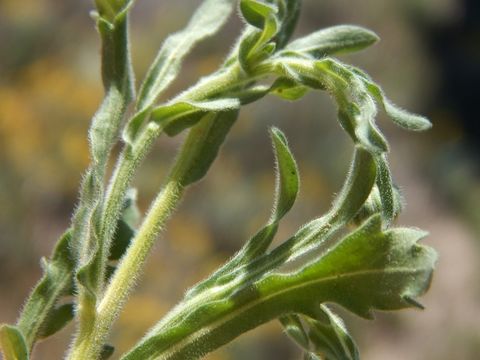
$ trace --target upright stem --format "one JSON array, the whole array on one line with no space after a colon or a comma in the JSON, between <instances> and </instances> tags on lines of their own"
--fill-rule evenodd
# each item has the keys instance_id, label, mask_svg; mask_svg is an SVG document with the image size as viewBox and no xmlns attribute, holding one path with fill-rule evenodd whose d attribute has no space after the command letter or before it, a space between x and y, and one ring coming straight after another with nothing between
<instances>
[{"instance_id":1,"label":"upright stem","mask_svg":"<svg viewBox=\"0 0 480 360\"><path fill-rule=\"evenodd\" d=\"M188 145L198 137L198 132L202 132L202 128L212 125L208 122L198 124L195 131L189 133L171 171L166 184L156 198L126 253L122 258L107 288L103 297L97 306L95 320L88 334L78 337L68 357L71 360L96 359L100 353L101 349L114 322L136 282L142 270L148 255L158 235L172 211L176 208L184 191L182 180L190 170L192 163L192 147Z\"/></svg>"}]
</instances>

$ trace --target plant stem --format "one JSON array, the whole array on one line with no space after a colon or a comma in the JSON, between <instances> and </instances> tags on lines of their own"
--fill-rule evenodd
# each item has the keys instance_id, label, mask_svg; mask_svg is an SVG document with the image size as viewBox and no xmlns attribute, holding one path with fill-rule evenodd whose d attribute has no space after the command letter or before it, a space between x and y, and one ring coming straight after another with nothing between
<instances>
[{"instance_id":1,"label":"plant stem","mask_svg":"<svg viewBox=\"0 0 480 360\"><path fill-rule=\"evenodd\" d=\"M172 211L176 208L184 191L183 179L194 164L192 160L193 156L191 143L198 141L198 133L207 130L211 123L206 121L198 124L195 132L191 131L185 140L179 155L174 164L165 186L156 198L126 253L120 262L108 286L102 299L97 305L95 321L88 334L81 334L74 345L68 358L71 360L96 359L100 353L102 345L105 343L107 335L141 272L147 257L158 235ZM113 184L117 184L118 190L111 189L111 195L121 190L126 187L127 177L120 176L128 174L129 165L125 165L118 168L116 179ZM117 200L111 200L113 207L118 206ZM131 163L132 167L136 163Z\"/></svg>"},{"instance_id":2,"label":"plant stem","mask_svg":"<svg viewBox=\"0 0 480 360\"><path fill-rule=\"evenodd\" d=\"M97 315L92 330L88 336L79 338L79 342L76 343L69 358L73 360L88 359L96 359L99 353L113 322L117 316L128 295L133 287L141 271L147 257L155 241L157 235L163 226L167 218L178 203L182 193L182 188L180 184L174 180L170 180L156 198L144 222L133 240L131 245L119 265L110 283L102 300L97 307Z\"/></svg>"}]
</instances>

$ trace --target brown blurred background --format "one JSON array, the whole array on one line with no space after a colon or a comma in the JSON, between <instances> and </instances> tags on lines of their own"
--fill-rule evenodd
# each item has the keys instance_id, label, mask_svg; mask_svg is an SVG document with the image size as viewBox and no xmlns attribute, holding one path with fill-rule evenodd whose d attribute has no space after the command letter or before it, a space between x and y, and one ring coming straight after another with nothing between
<instances>
[{"instance_id":1,"label":"brown blurred background","mask_svg":"<svg viewBox=\"0 0 480 360\"><path fill-rule=\"evenodd\" d=\"M359 344L364 360L478 359L480 355L480 207L479 118L478 114L480 74L480 3L476 0L321 0L306 0L295 37L319 28L342 23L360 24L377 32L383 40L365 52L342 58L366 70L382 85L391 99L406 108L429 116L435 126L427 133L405 133L381 116L378 122L392 143L391 160L395 179L402 189L408 205L398 224L422 227L432 234L425 242L439 250L440 259L431 290L423 299L426 311L409 310L393 314L379 314L373 323L347 316L347 322ZM103 96L99 76L99 42L88 12L93 7L89 1L57 0L0 0L0 322L14 322L22 302L40 275L39 258L49 254L56 238L69 223L82 173L88 162L86 134L90 119ZM118 322L111 340L121 354L182 297L184 290L227 258L268 218L274 186L273 157L267 130L272 124L284 130L299 163L303 187L297 203L280 228L279 240L287 236L303 223L325 210L342 182L350 158L351 144L336 122L334 106L326 94L312 93L300 102L287 103L271 97L246 107L206 180L191 189L160 240L147 266L146 274ZM199 1L189 0L164 1L138 0L132 15L133 61L140 80L166 34L182 28ZM298 350L285 339L278 324L272 323L257 329L207 357L212 359L301 359ZM185 63L180 76L165 99L217 68L240 30L241 22L235 16L218 36L198 47ZM180 139L160 139L136 178L141 210L145 210L159 187ZM73 325L37 347L35 359L60 359L73 329Z\"/></svg>"}]
</instances>

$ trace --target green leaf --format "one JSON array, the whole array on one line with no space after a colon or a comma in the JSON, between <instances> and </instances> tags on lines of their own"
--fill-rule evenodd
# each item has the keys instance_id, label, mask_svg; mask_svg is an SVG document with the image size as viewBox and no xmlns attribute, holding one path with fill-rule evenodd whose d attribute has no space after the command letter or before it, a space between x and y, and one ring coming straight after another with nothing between
<instances>
[{"instance_id":1,"label":"green leaf","mask_svg":"<svg viewBox=\"0 0 480 360\"><path fill-rule=\"evenodd\" d=\"M278 16L278 7L274 4L267 3L257 0L242 0L240 3L240 9L246 21L256 28L247 28L241 39L238 51L238 58L241 66L247 73L251 72L254 66L258 63L272 55L276 49L276 45L272 40L279 31L281 24Z\"/></svg>"},{"instance_id":2,"label":"green leaf","mask_svg":"<svg viewBox=\"0 0 480 360\"><path fill-rule=\"evenodd\" d=\"M317 317L318 321L311 318L307 318L306 322L310 328L309 335L313 348L313 353L327 360L359 360L360 358L358 349L353 339L346 328L341 318L336 315L326 305L321 305Z\"/></svg>"},{"instance_id":3,"label":"green leaf","mask_svg":"<svg viewBox=\"0 0 480 360\"><path fill-rule=\"evenodd\" d=\"M118 222L113 239L112 240L109 256L109 260L119 260L126 251L136 233L135 228L140 217L140 214L136 204L137 193L135 189L130 189L127 193L122 210L122 214Z\"/></svg>"},{"instance_id":4,"label":"green leaf","mask_svg":"<svg viewBox=\"0 0 480 360\"><path fill-rule=\"evenodd\" d=\"M196 43L215 34L227 20L231 13L236 2L232 0L205 0L193 15L190 21L183 30L172 35L167 38L161 48L156 58L148 71L139 93L136 109L140 111L151 106L162 92L175 79L179 72L182 61Z\"/></svg>"},{"instance_id":5,"label":"green leaf","mask_svg":"<svg viewBox=\"0 0 480 360\"><path fill-rule=\"evenodd\" d=\"M364 81L366 84L368 90L383 107L386 113L395 124L407 130L416 131L422 131L430 129L432 125L428 119L419 115L413 114L394 105L385 95L383 91L379 86L369 79L364 77Z\"/></svg>"},{"instance_id":6,"label":"green leaf","mask_svg":"<svg viewBox=\"0 0 480 360\"><path fill-rule=\"evenodd\" d=\"M105 22L102 17L97 18L97 26L102 40L102 77L106 94L104 99L99 109L93 117L89 133L91 152L99 177L103 176L110 151L118 138L119 132L128 104L134 96L134 76L131 63L128 24L128 10L134 1L122 1L123 5L116 2L120 7L113 22ZM113 1L96 1L106 4L111 4Z\"/></svg>"},{"instance_id":7,"label":"green leaf","mask_svg":"<svg viewBox=\"0 0 480 360\"><path fill-rule=\"evenodd\" d=\"M283 264L295 260L309 252L318 249L340 229L351 221L363 205L370 194L376 178L376 165L374 159L370 153L360 147L356 147L349 172L341 190L335 199L330 210L327 214L304 225L290 238L270 252L246 264L235 268L230 263L237 265L238 256L234 257L223 269L229 270L216 272L206 282L210 284L214 283L218 285L228 283L240 278L256 279L260 277L266 272L272 271ZM273 236L269 233L277 230L266 226L253 237L239 254L244 253L246 248L258 249L255 244L264 244L266 236ZM211 279L217 280L212 283Z\"/></svg>"},{"instance_id":8,"label":"green leaf","mask_svg":"<svg viewBox=\"0 0 480 360\"><path fill-rule=\"evenodd\" d=\"M242 248L230 261L220 268L211 276L188 291L187 296L188 298L210 287L225 275L231 274L234 269L247 264L266 252L277 232L279 222L292 207L298 194L299 188L299 178L298 169L294 158L289 148L285 135L277 128L273 127L271 130L272 141L275 153L276 165L277 170L276 175L276 183L274 203L271 216L267 224L258 231Z\"/></svg>"},{"instance_id":9,"label":"green leaf","mask_svg":"<svg viewBox=\"0 0 480 360\"><path fill-rule=\"evenodd\" d=\"M299 186L299 178L298 169L294 158L288 146L287 140L284 134L277 128L273 127L271 130L272 140L275 151L275 157L277 166L277 170L275 198L275 202L272 213L272 222L279 222L288 211L290 210L294 203L298 194Z\"/></svg>"},{"instance_id":10,"label":"green leaf","mask_svg":"<svg viewBox=\"0 0 480 360\"><path fill-rule=\"evenodd\" d=\"M298 270L287 273L272 273L252 282L247 282L226 296L215 292L205 295L201 294L197 300L193 300L173 317L168 324L156 326L131 352L122 357L123 360L160 358L167 359L196 359L230 341L239 335L270 320L292 313L301 313L315 318L319 303L334 302L363 317L372 318L372 309L385 310L395 310L413 306L411 300L421 295L428 289L436 257L434 250L416 243L426 234L417 230L402 228L382 231L380 216L376 215L365 222L359 229L347 236L325 254Z\"/></svg>"},{"instance_id":11,"label":"green leaf","mask_svg":"<svg viewBox=\"0 0 480 360\"><path fill-rule=\"evenodd\" d=\"M249 24L263 30L264 26L265 28L266 19L273 14L275 14L278 12L278 8L273 4L260 0L240 0L240 10L242 15Z\"/></svg>"},{"instance_id":12,"label":"green leaf","mask_svg":"<svg viewBox=\"0 0 480 360\"><path fill-rule=\"evenodd\" d=\"M286 45L290 38L296 26L300 13L301 4L301 0L285 0L279 2L279 16L281 19L281 23L280 28L274 39L277 49L282 49Z\"/></svg>"},{"instance_id":13,"label":"green leaf","mask_svg":"<svg viewBox=\"0 0 480 360\"><path fill-rule=\"evenodd\" d=\"M311 34L296 40L287 45L284 51L287 52L292 51L312 56L318 59L327 56L335 54L352 52L361 50L371 45L379 40L378 36L371 31L361 27L349 25L341 25L320 30Z\"/></svg>"},{"instance_id":14,"label":"green leaf","mask_svg":"<svg viewBox=\"0 0 480 360\"><path fill-rule=\"evenodd\" d=\"M186 140L184 143L179 156L186 160L181 163L177 163L177 165L172 171L172 177L176 178L184 186L194 183L204 177L217 155L220 148L224 141L226 136L238 117L238 110L233 110L214 113L209 113L202 118L196 125L192 127Z\"/></svg>"},{"instance_id":15,"label":"green leaf","mask_svg":"<svg viewBox=\"0 0 480 360\"><path fill-rule=\"evenodd\" d=\"M106 360L110 358L113 354L115 349L114 347L108 344L104 344L102 347L102 349L100 355L100 360Z\"/></svg>"},{"instance_id":16,"label":"green leaf","mask_svg":"<svg viewBox=\"0 0 480 360\"><path fill-rule=\"evenodd\" d=\"M299 99L303 97L309 90L309 88L303 85L300 85L296 82L286 78L278 78L275 82L271 89L271 93L285 100L294 101Z\"/></svg>"},{"instance_id":17,"label":"green leaf","mask_svg":"<svg viewBox=\"0 0 480 360\"><path fill-rule=\"evenodd\" d=\"M55 247L52 257L50 261L44 261L44 274L32 291L27 301L24 306L17 324L18 328L24 335L27 348L33 348L34 344L41 336L42 330L56 304L57 300L73 287L73 282L74 260L70 250L71 246L71 230L69 229L62 236Z\"/></svg>"},{"instance_id":18,"label":"green leaf","mask_svg":"<svg viewBox=\"0 0 480 360\"><path fill-rule=\"evenodd\" d=\"M0 325L0 346L5 360L29 360L29 354L26 342L21 332L17 327L5 324Z\"/></svg>"},{"instance_id":19,"label":"green leaf","mask_svg":"<svg viewBox=\"0 0 480 360\"><path fill-rule=\"evenodd\" d=\"M42 339L46 338L54 334L59 331L67 325L74 317L74 304L68 303L57 307L53 308L48 315L43 325L39 334L39 338Z\"/></svg>"},{"instance_id":20,"label":"green leaf","mask_svg":"<svg viewBox=\"0 0 480 360\"><path fill-rule=\"evenodd\" d=\"M98 11L99 16L103 18L111 24L115 23L118 18L125 14L128 9L134 4L134 0L95 0L95 4Z\"/></svg>"},{"instance_id":21,"label":"green leaf","mask_svg":"<svg viewBox=\"0 0 480 360\"><path fill-rule=\"evenodd\" d=\"M355 343L349 334L342 320L325 305L320 305L317 312L315 319L306 316L292 315L280 318L282 324L286 330L287 334L295 340L306 353L307 358L315 359L336 360L356 360L360 359L358 350Z\"/></svg>"},{"instance_id":22,"label":"green leaf","mask_svg":"<svg viewBox=\"0 0 480 360\"><path fill-rule=\"evenodd\" d=\"M152 111L151 119L161 125L166 133L170 136L173 136L179 133L185 129L194 125L208 113L217 112L225 112L237 109L240 107L240 102L238 99L230 98L221 99L201 102L181 102L170 105L160 106Z\"/></svg>"},{"instance_id":23,"label":"green leaf","mask_svg":"<svg viewBox=\"0 0 480 360\"><path fill-rule=\"evenodd\" d=\"M379 191L382 207L381 211L384 219L387 225L391 223L401 211L402 206L401 199L399 199L398 193L394 187L388 162L385 154L376 157L377 171L378 174L376 183Z\"/></svg>"},{"instance_id":24,"label":"green leaf","mask_svg":"<svg viewBox=\"0 0 480 360\"><path fill-rule=\"evenodd\" d=\"M292 315L288 315L280 317L279 320L288 335L298 344L305 350L310 351L310 340L306 329L299 315L294 314Z\"/></svg>"}]
</instances>

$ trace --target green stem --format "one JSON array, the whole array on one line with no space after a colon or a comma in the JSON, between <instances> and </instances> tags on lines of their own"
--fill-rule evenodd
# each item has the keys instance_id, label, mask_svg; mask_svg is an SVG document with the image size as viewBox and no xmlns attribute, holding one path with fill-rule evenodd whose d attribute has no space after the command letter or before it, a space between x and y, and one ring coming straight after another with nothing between
<instances>
[{"instance_id":1,"label":"green stem","mask_svg":"<svg viewBox=\"0 0 480 360\"><path fill-rule=\"evenodd\" d=\"M158 137L162 130L158 125L152 123L142 134L138 140L138 146L134 146L126 145L119 158L106 193L106 200L102 215L102 226L101 230L102 246L100 255L102 264L106 264L108 259L110 249L117 222L120 216L126 192L135 172L144 158L151 148L156 138ZM101 272L102 290L105 277L105 267L102 267Z\"/></svg>"},{"instance_id":2,"label":"green stem","mask_svg":"<svg viewBox=\"0 0 480 360\"><path fill-rule=\"evenodd\" d=\"M183 180L195 163L191 160L195 158L192 149L202 150L200 148L189 146L198 141L198 133L212 125L207 121L196 126L195 131L191 131L187 137L172 169L165 186L156 198L131 244L121 261L108 286L102 299L97 306L95 320L89 332L83 336L78 337L68 358L72 360L89 359L96 359L117 316L140 275L147 257L158 235L172 211L176 208L184 191ZM119 174L128 174L127 170L120 170L130 168L126 165L119 168L117 177L118 190L111 189L111 194L122 192L120 188L126 184L126 178ZM118 205L115 201L111 200L114 207Z\"/></svg>"}]
</instances>

